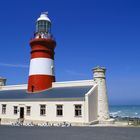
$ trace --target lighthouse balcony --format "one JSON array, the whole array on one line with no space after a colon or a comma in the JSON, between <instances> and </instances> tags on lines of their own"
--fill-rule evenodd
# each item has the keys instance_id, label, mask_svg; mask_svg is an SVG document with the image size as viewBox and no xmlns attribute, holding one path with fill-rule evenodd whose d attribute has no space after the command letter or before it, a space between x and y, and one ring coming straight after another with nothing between
<instances>
[{"instance_id":1,"label":"lighthouse balcony","mask_svg":"<svg viewBox=\"0 0 140 140\"><path fill-rule=\"evenodd\" d=\"M37 33L39 32L35 32L33 38L30 39L32 40L34 38L43 38L55 40L55 39L52 34L48 33L41 32Z\"/></svg>"}]
</instances>

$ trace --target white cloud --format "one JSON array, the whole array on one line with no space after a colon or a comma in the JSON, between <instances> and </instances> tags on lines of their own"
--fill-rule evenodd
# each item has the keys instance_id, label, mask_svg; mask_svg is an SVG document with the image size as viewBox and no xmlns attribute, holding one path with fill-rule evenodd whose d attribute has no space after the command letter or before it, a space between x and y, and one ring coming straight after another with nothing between
<instances>
[{"instance_id":1,"label":"white cloud","mask_svg":"<svg viewBox=\"0 0 140 140\"><path fill-rule=\"evenodd\" d=\"M23 68L28 68L28 65L18 64L14 64L4 63L0 63L0 66L10 67Z\"/></svg>"}]
</instances>

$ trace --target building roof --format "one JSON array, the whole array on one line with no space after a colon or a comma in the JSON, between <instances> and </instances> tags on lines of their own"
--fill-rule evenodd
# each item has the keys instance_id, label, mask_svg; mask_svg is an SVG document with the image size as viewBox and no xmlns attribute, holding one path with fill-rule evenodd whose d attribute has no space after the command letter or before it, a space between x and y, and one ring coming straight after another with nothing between
<instances>
[{"instance_id":1,"label":"building roof","mask_svg":"<svg viewBox=\"0 0 140 140\"><path fill-rule=\"evenodd\" d=\"M53 88L37 93L26 93L28 92L24 89L18 90L7 90L3 91L5 90L0 91L0 101L15 100L25 100L23 101L32 100L61 100L66 99L70 100L79 99L77 100L83 99L85 95L92 87L93 86L77 86L73 87L57 87Z\"/></svg>"}]
</instances>

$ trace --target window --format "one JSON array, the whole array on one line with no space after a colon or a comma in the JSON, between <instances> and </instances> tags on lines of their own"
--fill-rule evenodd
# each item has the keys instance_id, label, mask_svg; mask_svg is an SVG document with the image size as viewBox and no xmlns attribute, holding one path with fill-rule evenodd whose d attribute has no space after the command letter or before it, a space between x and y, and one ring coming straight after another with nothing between
<instances>
[{"instance_id":1,"label":"window","mask_svg":"<svg viewBox=\"0 0 140 140\"><path fill-rule=\"evenodd\" d=\"M82 114L82 106L80 105L75 105L75 115L76 117L80 117Z\"/></svg>"},{"instance_id":2,"label":"window","mask_svg":"<svg viewBox=\"0 0 140 140\"><path fill-rule=\"evenodd\" d=\"M16 106L14 106L14 114L15 116L18 112L18 107Z\"/></svg>"},{"instance_id":3,"label":"window","mask_svg":"<svg viewBox=\"0 0 140 140\"><path fill-rule=\"evenodd\" d=\"M6 114L6 104L2 104L2 114Z\"/></svg>"},{"instance_id":4,"label":"window","mask_svg":"<svg viewBox=\"0 0 140 140\"><path fill-rule=\"evenodd\" d=\"M37 22L37 27L36 28L37 32L44 32L48 30L50 22L49 24L49 22L40 20L40 21Z\"/></svg>"},{"instance_id":5,"label":"window","mask_svg":"<svg viewBox=\"0 0 140 140\"><path fill-rule=\"evenodd\" d=\"M55 75L55 71L54 66L51 66L52 74L53 75Z\"/></svg>"},{"instance_id":6,"label":"window","mask_svg":"<svg viewBox=\"0 0 140 140\"><path fill-rule=\"evenodd\" d=\"M31 111L31 107L29 106L27 106L26 109L26 115L29 116L30 116Z\"/></svg>"},{"instance_id":7,"label":"window","mask_svg":"<svg viewBox=\"0 0 140 140\"><path fill-rule=\"evenodd\" d=\"M57 105L56 108L56 115L59 116L63 116L63 105Z\"/></svg>"},{"instance_id":8,"label":"window","mask_svg":"<svg viewBox=\"0 0 140 140\"><path fill-rule=\"evenodd\" d=\"M46 105L40 105L40 115L42 116L46 114Z\"/></svg>"}]
</instances>

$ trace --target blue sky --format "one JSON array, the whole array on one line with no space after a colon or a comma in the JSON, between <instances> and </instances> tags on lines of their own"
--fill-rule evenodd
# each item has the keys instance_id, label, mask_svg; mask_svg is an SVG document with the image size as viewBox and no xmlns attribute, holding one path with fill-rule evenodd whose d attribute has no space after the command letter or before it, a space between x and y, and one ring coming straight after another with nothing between
<instances>
[{"instance_id":1,"label":"blue sky","mask_svg":"<svg viewBox=\"0 0 140 140\"><path fill-rule=\"evenodd\" d=\"M66 0L26 0L22 1L16 0L2 0L0 6L0 16L1 20L0 25L0 47L1 51L0 64L0 76L7 78L7 84L18 84L27 83L28 75L28 68L30 60L30 49L29 42L33 35L35 28L35 22L42 11L49 11L49 16L52 21L52 32L56 39L57 43L57 47L55 51L56 79L58 81L92 79L92 68L98 65L107 67L107 83L109 99L110 104L140 104L140 47L140 0Z\"/></svg>"}]
</instances>

